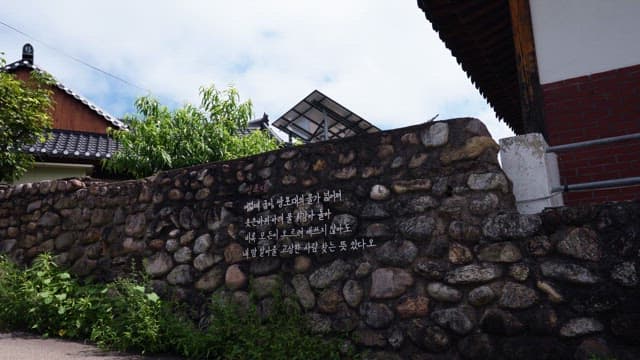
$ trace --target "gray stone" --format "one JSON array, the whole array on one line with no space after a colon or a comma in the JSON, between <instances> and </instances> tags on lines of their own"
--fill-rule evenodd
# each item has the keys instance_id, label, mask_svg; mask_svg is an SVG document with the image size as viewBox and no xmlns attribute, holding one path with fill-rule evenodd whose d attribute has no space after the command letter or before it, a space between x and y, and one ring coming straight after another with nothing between
<instances>
[{"instance_id":1,"label":"gray stone","mask_svg":"<svg viewBox=\"0 0 640 360\"><path fill-rule=\"evenodd\" d=\"M459 335L463 335L469 333L475 326L475 320L471 311L468 309L459 307L455 308L451 308L434 311L431 315L432 320L439 325L447 328Z\"/></svg>"},{"instance_id":2,"label":"gray stone","mask_svg":"<svg viewBox=\"0 0 640 360\"><path fill-rule=\"evenodd\" d=\"M327 316L316 313L307 313L306 318L310 331L315 334L326 334L331 332L331 319Z\"/></svg>"},{"instance_id":3,"label":"gray stone","mask_svg":"<svg viewBox=\"0 0 640 360\"><path fill-rule=\"evenodd\" d=\"M193 252L196 254L201 254L207 251L210 247L212 243L212 242L210 234L206 233L199 236L195 239L195 242L193 248Z\"/></svg>"},{"instance_id":4,"label":"gray stone","mask_svg":"<svg viewBox=\"0 0 640 360\"><path fill-rule=\"evenodd\" d=\"M333 226L344 229L343 232L336 234L337 236L342 237L347 237L352 236L355 232L358 224L358 220L355 216L348 214L341 214L333 217L331 224Z\"/></svg>"},{"instance_id":5,"label":"gray stone","mask_svg":"<svg viewBox=\"0 0 640 360\"><path fill-rule=\"evenodd\" d=\"M356 344L368 347L383 347L387 345L387 341L384 335L377 331L366 329L358 329L353 332L353 337Z\"/></svg>"},{"instance_id":6,"label":"gray stone","mask_svg":"<svg viewBox=\"0 0 640 360\"><path fill-rule=\"evenodd\" d=\"M467 264L473 261L473 255L470 249L467 247L458 243L453 243L449 245L448 257L449 261L453 264Z\"/></svg>"},{"instance_id":7,"label":"gray stone","mask_svg":"<svg viewBox=\"0 0 640 360\"><path fill-rule=\"evenodd\" d=\"M165 248L167 251L172 253L178 250L180 246L179 242L177 240L173 239L168 239L165 244Z\"/></svg>"},{"instance_id":8,"label":"gray stone","mask_svg":"<svg viewBox=\"0 0 640 360\"><path fill-rule=\"evenodd\" d=\"M146 229L146 221L144 213L138 213L136 214L130 215L126 218L125 223L125 234L128 236L139 236L143 234Z\"/></svg>"},{"instance_id":9,"label":"gray stone","mask_svg":"<svg viewBox=\"0 0 640 360\"><path fill-rule=\"evenodd\" d=\"M109 211L104 209L95 209L92 211L91 218L91 223L93 226L97 226L104 225L111 221L113 218L113 211Z\"/></svg>"},{"instance_id":10,"label":"gray stone","mask_svg":"<svg viewBox=\"0 0 640 360\"><path fill-rule=\"evenodd\" d=\"M405 270L400 268L379 268L372 273L372 279L370 293L369 295L371 299L387 299L399 297L400 295L404 294L408 287L412 286L414 282L413 276Z\"/></svg>"},{"instance_id":11,"label":"gray stone","mask_svg":"<svg viewBox=\"0 0 640 360\"><path fill-rule=\"evenodd\" d=\"M427 259L428 258L419 258L414 264L413 271L429 280L439 280L443 279L449 268L447 263L443 261Z\"/></svg>"},{"instance_id":12,"label":"gray stone","mask_svg":"<svg viewBox=\"0 0 640 360\"><path fill-rule=\"evenodd\" d=\"M375 200L379 201L388 199L390 195L390 191L386 186L378 184L372 186L370 193L370 199Z\"/></svg>"},{"instance_id":13,"label":"gray stone","mask_svg":"<svg viewBox=\"0 0 640 360\"><path fill-rule=\"evenodd\" d=\"M428 159L428 154L424 153L418 153L413 155L410 159L408 164L408 168L412 169L415 168L422 166Z\"/></svg>"},{"instance_id":14,"label":"gray stone","mask_svg":"<svg viewBox=\"0 0 640 360\"><path fill-rule=\"evenodd\" d=\"M409 192L420 192L429 191L432 186L431 180L427 179L414 179L412 180L399 180L394 182L392 186L393 190L398 194L401 194Z\"/></svg>"},{"instance_id":15,"label":"gray stone","mask_svg":"<svg viewBox=\"0 0 640 360\"><path fill-rule=\"evenodd\" d=\"M508 180L506 178L503 173L480 173L478 174L471 174L467 181L467 185L470 189L478 191L500 190L503 192L508 192L509 188Z\"/></svg>"},{"instance_id":16,"label":"gray stone","mask_svg":"<svg viewBox=\"0 0 640 360\"><path fill-rule=\"evenodd\" d=\"M493 265L480 265L472 264L457 268L448 272L445 277L445 281L450 284L469 284L487 282L498 278L502 275L502 271L500 267Z\"/></svg>"},{"instance_id":17,"label":"gray stone","mask_svg":"<svg viewBox=\"0 0 640 360\"><path fill-rule=\"evenodd\" d=\"M468 201L466 197L457 195L453 195L444 199L441 203L440 207L440 211L450 214L454 214L457 215L461 213L465 212L468 207Z\"/></svg>"},{"instance_id":18,"label":"gray stone","mask_svg":"<svg viewBox=\"0 0 640 360\"><path fill-rule=\"evenodd\" d=\"M394 328L391 332L389 336L388 341L392 348L399 350L402 348L405 338L404 334L402 330L397 328ZM402 360L402 359L399 355L395 354L389 354L395 356L400 360ZM389 359L389 356L385 357L381 358L383 359Z\"/></svg>"},{"instance_id":19,"label":"gray stone","mask_svg":"<svg viewBox=\"0 0 640 360\"><path fill-rule=\"evenodd\" d=\"M179 223L181 227L188 230L196 227L196 222L194 217L194 213L192 209L188 207L183 207L179 214Z\"/></svg>"},{"instance_id":20,"label":"gray stone","mask_svg":"<svg viewBox=\"0 0 640 360\"><path fill-rule=\"evenodd\" d=\"M611 272L611 277L614 281L623 286L632 287L638 285L638 277L636 267L633 262L624 262L619 264L615 265Z\"/></svg>"},{"instance_id":21,"label":"gray stone","mask_svg":"<svg viewBox=\"0 0 640 360\"><path fill-rule=\"evenodd\" d=\"M467 223L463 221L454 220L450 224L448 229L448 233L451 238L460 241L462 241L468 244L474 244L478 242L481 237L481 233L478 227Z\"/></svg>"},{"instance_id":22,"label":"gray stone","mask_svg":"<svg viewBox=\"0 0 640 360\"><path fill-rule=\"evenodd\" d=\"M163 252L158 252L147 259L143 262L146 273L153 277L158 277L163 275L169 272L173 266L173 262L170 256Z\"/></svg>"},{"instance_id":23,"label":"gray stone","mask_svg":"<svg viewBox=\"0 0 640 360\"><path fill-rule=\"evenodd\" d=\"M303 308L307 310L314 309L316 301L315 296L311 288L307 279L304 275L298 274L293 277L291 281L296 293L298 299Z\"/></svg>"},{"instance_id":24,"label":"gray stone","mask_svg":"<svg viewBox=\"0 0 640 360\"><path fill-rule=\"evenodd\" d=\"M234 264L243 261L243 249L241 245L237 243L231 243L225 247L224 252L223 251L225 262L228 264Z\"/></svg>"},{"instance_id":25,"label":"gray stone","mask_svg":"<svg viewBox=\"0 0 640 360\"><path fill-rule=\"evenodd\" d=\"M472 214L481 216L486 215L495 211L498 206L500 202L498 196L492 193L488 193L481 195L472 197L469 206L469 210Z\"/></svg>"},{"instance_id":26,"label":"gray stone","mask_svg":"<svg viewBox=\"0 0 640 360\"><path fill-rule=\"evenodd\" d=\"M601 257L601 252L599 247L597 234L592 230L588 228L574 228L568 232L564 238L557 244L557 250L559 253L574 257L582 260L599 261Z\"/></svg>"},{"instance_id":27,"label":"gray stone","mask_svg":"<svg viewBox=\"0 0 640 360\"><path fill-rule=\"evenodd\" d=\"M430 296L436 300L444 302L459 302L462 298L462 293L454 288L438 282L430 283L427 287L427 291Z\"/></svg>"},{"instance_id":28,"label":"gray stone","mask_svg":"<svg viewBox=\"0 0 640 360\"><path fill-rule=\"evenodd\" d=\"M591 318L575 318L570 320L566 323L560 328L560 335L564 337L574 337L586 335L603 331L604 327L602 323L595 319Z\"/></svg>"},{"instance_id":29,"label":"gray stone","mask_svg":"<svg viewBox=\"0 0 640 360\"><path fill-rule=\"evenodd\" d=\"M40 218L38 221L38 226L45 227L53 227L59 225L61 221L59 215L53 212L48 211L50 212L45 212Z\"/></svg>"},{"instance_id":30,"label":"gray stone","mask_svg":"<svg viewBox=\"0 0 640 360\"><path fill-rule=\"evenodd\" d=\"M192 269L189 265L177 265L167 276L167 283L174 285L185 285L193 282L193 278Z\"/></svg>"},{"instance_id":31,"label":"gray stone","mask_svg":"<svg viewBox=\"0 0 640 360\"><path fill-rule=\"evenodd\" d=\"M58 250L66 250L70 248L76 240L76 233L70 232L64 232L57 236L55 240L55 248Z\"/></svg>"},{"instance_id":32,"label":"gray stone","mask_svg":"<svg viewBox=\"0 0 640 360\"><path fill-rule=\"evenodd\" d=\"M499 306L511 309L524 309L531 306L537 302L538 298L535 290L523 285L511 282L507 282L503 287L501 297L499 301Z\"/></svg>"},{"instance_id":33,"label":"gray stone","mask_svg":"<svg viewBox=\"0 0 640 360\"><path fill-rule=\"evenodd\" d=\"M320 312L328 314L333 314L339 311L339 307L343 300L342 296L339 290L335 288L328 288L323 291L318 298L317 303L317 307Z\"/></svg>"},{"instance_id":34,"label":"gray stone","mask_svg":"<svg viewBox=\"0 0 640 360\"><path fill-rule=\"evenodd\" d=\"M209 196L211 192L209 188L203 188L201 189L200 189L196 192L195 199L199 201L204 200Z\"/></svg>"},{"instance_id":35,"label":"gray stone","mask_svg":"<svg viewBox=\"0 0 640 360\"><path fill-rule=\"evenodd\" d=\"M295 273L304 273L310 270L312 265L312 262L310 258L306 256L302 255L298 256L294 259L294 266L293 268Z\"/></svg>"},{"instance_id":36,"label":"gray stone","mask_svg":"<svg viewBox=\"0 0 640 360\"><path fill-rule=\"evenodd\" d=\"M250 265L250 269L249 270L251 274L258 275L265 275L275 271L279 269L281 264L280 258L276 257L267 257L253 260Z\"/></svg>"},{"instance_id":37,"label":"gray stone","mask_svg":"<svg viewBox=\"0 0 640 360\"><path fill-rule=\"evenodd\" d=\"M244 287L247 283L247 276L243 273L238 264L233 264L227 268L225 275L225 284L229 289L233 290L237 290Z\"/></svg>"},{"instance_id":38,"label":"gray stone","mask_svg":"<svg viewBox=\"0 0 640 360\"><path fill-rule=\"evenodd\" d=\"M524 329L524 326L520 320L512 314L506 311L498 309L487 309L480 320L480 325L485 332L491 334L511 336L521 333Z\"/></svg>"},{"instance_id":39,"label":"gray stone","mask_svg":"<svg viewBox=\"0 0 640 360\"><path fill-rule=\"evenodd\" d=\"M508 272L510 276L516 280L520 281L524 281L528 278L530 269L527 265L520 263L516 263L518 264L512 264L509 268Z\"/></svg>"},{"instance_id":40,"label":"gray stone","mask_svg":"<svg viewBox=\"0 0 640 360\"><path fill-rule=\"evenodd\" d=\"M190 248L186 247L181 247L175 252L173 256L175 261L178 263L187 263L191 261L192 259L192 251Z\"/></svg>"},{"instance_id":41,"label":"gray stone","mask_svg":"<svg viewBox=\"0 0 640 360\"><path fill-rule=\"evenodd\" d=\"M537 281L536 284L537 288L539 289L548 295L549 300L554 303L559 303L564 301L563 297L550 283L541 281Z\"/></svg>"},{"instance_id":42,"label":"gray stone","mask_svg":"<svg viewBox=\"0 0 640 360\"><path fill-rule=\"evenodd\" d=\"M468 297L468 301L472 306L480 307L488 304L494 301L497 296L491 287L486 285L478 287L469 292Z\"/></svg>"},{"instance_id":43,"label":"gray stone","mask_svg":"<svg viewBox=\"0 0 640 360\"><path fill-rule=\"evenodd\" d=\"M427 195L420 195L422 196L413 197L407 202L401 202L398 213L402 215L414 213L421 213L434 208L438 206L438 201L432 197Z\"/></svg>"},{"instance_id":44,"label":"gray stone","mask_svg":"<svg viewBox=\"0 0 640 360\"><path fill-rule=\"evenodd\" d=\"M541 256L545 256L553 249L553 245L546 235L539 235L532 238L527 241L527 248L530 254L537 257Z\"/></svg>"},{"instance_id":45,"label":"gray stone","mask_svg":"<svg viewBox=\"0 0 640 360\"><path fill-rule=\"evenodd\" d=\"M298 178L292 175L287 175L283 176L281 181L282 185L288 186L289 185L293 185L298 182ZM247 189L248 192L248 186L246 189Z\"/></svg>"},{"instance_id":46,"label":"gray stone","mask_svg":"<svg viewBox=\"0 0 640 360\"><path fill-rule=\"evenodd\" d=\"M214 268L203 275L198 279L194 285L196 289L204 291L211 291L216 289L221 286L224 282L224 271L219 268ZM209 255L207 254L200 254L203 255Z\"/></svg>"},{"instance_id":47,"label":"gray stone","mask_svg":"<svg viewBox=\"0 0 640 360\"><path fill-rule=\"evenodd\" d=\"M356 167L352 166L348 166L340 169L336 171L333 175L335 179L343 180L347 180L352 178L357 175L357 171Z\"/></svg>"},{"instance_id":48,"label":"gray stone","mask_svg":"<svg viewBox=\"0 0 640 360\"><path fill-rule=\"evenodd\" d=\"M367 202L364 206L361 213L361 217L365 219L381 219L386 218L390 216L383 205L378 202Z\"/></svg>"},{"instance_id":49,"label":"gray stone","mask_svg":"<svg viewBox=\"0 0 640 360\"><path fill-rule=\"evenodd\" d=\"M279 292L282 286L282 282L281 278L277 275L268 275L254 278L250 283L250 287L254 295L259 299L274 295Z\"/></svg>"},{"instance_id":50,"label":"gray stone","mask_svg":"<svg viewBox=\"0 0 640 360\"><path fill-rule=\"evenodd\" d=\"M348 305L355 308L359 305L363 298L364 292L361 286L357 281L353 280L348 280L343 287L342 292L343 296L345 300Z\"/></svg>"},{"instance_id":51,"label":"gray stone","mask_svg":"<svg viewBox=\"0 0 640 360\"><path fill-rule=\"evenodd\" d=\"M434 352L442 352L450 346L451 340L448 334L445 330L440 327L436 325L431 325L425 327L421 337L414 340L417 343L421 345L429 351ZM448 358L446 356L441 358L432 358L435 360L444 360Z\"/></svg>"},{"instance_id":52,"label":"gray stone","mask_svg":"<svg viewBox=\"0 0 640 360\"><path fill-rule=\"evenodd\" d=\"M362 278L369 275L371 273L372 267L371 263L370 263L366 261L361 263L360 263L357 267L355 271L355 276L358 278Z\"/></svg>"},{"instance_id":53,"label":"gray stone","mask_svg":"<svg viewBox=\"0 0 640 360\"><path fill-rule=\"evenodd\" d=\"M376 329L380 329L388 327L393 320L394 316L393 312L387 305L380 303L374 303L369 302L363 303L360 307L360 313L365 323L372 328Z\"/></svg>"},{"instance_id":54,"label":"gray stone","mask_svg":"<svg viewBox=\"0 0 640 360\"><path fill-rule=\"evenodd\" d=\"M427 315L429 310L429 299L425 296L408 296L403 298L396 304L396 312L401 319L406 319L410 318L423 317Z\"/></svg>"},{"instance_id":55,"label":"gray stone","mask_svg":"<svg viewBox=\"0 0 640 360\"><path fill-rule=\"evenodd\" d=\"M343 279L347 274L350 269L350 267L347 263L340 259L337 259L329 265L320 268L315 271L310 275L309 280L311 286L315 288L325 288L335 282Z\"/></svg>"},{"instance_id":56,"label":"gray stone","mask_svg":"<svg viewBox=\"0 0 640 360\"><path fill-rule=\"evenodd\" d=\"M180 200L184 198L184 193L178 189L176 189L174 188L169 191L167 196L169 200L173 200L175 201Z\"/></svg>"},{"instance_id":57,"label":"gray stone","mask_svg":"<svg viewBox=\"0 0 640 360\"><path fill-rule=\"evenodd\" d=\"M268 167L266 167L259 170L258 171L258 176L263 179L267 179L271 177L272 172L272 168Z\"/></svg>"},{"instance_id":58,"label":"gray stone","mask_svg":"<svg viewBox=\"0 0 640 360\"><path fill-rule=\"evenodd\" d=\"M440 160L443 164L447 165L453 162L463 160L468 160L477 158L487 151L491 150L495 154L499 150L499 147L491 137L485 136L476 136L469 138L465 141L465 145L461 147L445 149L441 153ZM494 154L493 159L496 159Z\"/></svg>"},{"instance_id":59,"label":"gray stone","mask_svg":"<svg viewBox=\"0 0 640 360\"><path fill-rule=\"evenodd\" d=\"M368 225L365 231L364 236L368 238L388 238L393 235L388 226L382 223L374 223L369 225Z\"/></svg>"},{"instance_id":60,"label":"gray stone","mask_svg":"<svg viewBox=\"0 0 640 360\"><path fill-rule=\"evenodd\" d=\"M294 158L297 154L298 156L298 150L292 149L293 150L288 150L281 153L280 156L281 159L288 160ZM265 162L265 165L268 166L271 164L267 165L267 162Z\"/></svg>"},{"instance_id":61,"label":"gray stone","mask_svg":"<svg viewBox=\"0 0 640 360\"><path fill-rule=\"evenodd\" d=\"M541 264L540 268L543 276L559 280L580 284L597 284L600 280L597 276L592 274L589 270L581 266L575 264L552 261L546 261Z\"/></svg>"},{"instance_id":62,"label":"gray stone","mask_svg":"<svg viewBox=\"0 0 640 360\"><path fill-rule=\"evenodd\" d=\"M538 230L542 223L540 217L534 214L526 215L515 213L509 213L505 214L500 214L488 218L483 225L483 234L487 237L493 240L516 239L522 239L534 235Z\"/></svg>"},{"instance_id":63,"label":"gray stone","mask_svg":"<svg viewBox=\"0 0 640 360\"><path fill-rule=\"evenodd\" d=\"M522 257L520 250L517 246L510 242L502 242L487 245L481 248L478 254L478 259L482 261L491 262L496 262L511 263L519 261Z\"/></svg>"},{"instance_id":64,"label":"gray stone","mask_svg":"<svg viewBox=\"0 0 640 360\"><path fill-rule=\"evenodd\" d=\"M6 239L8 240L4 240L0 241L0 253L4 253L6 254L11 252L14 248L17 243L17 239Z\"/></svg>"},{"instance_id":65,"label":"gray stone","mask_svg":"<svg viewBox=\"0 0 640 360\"><path fill-rule=\"evenodd\" d=\"M433 231L436 225L435 220L431 217L427 215L421 215L402 220L399 221L397 225L399 230L402 235L410 239L415 240L427 240Z\"/></svg>"},{"instance_id":66,"label":"gray stone","mask_svg":"<svg viewBox=\"0 0 640 360\"><path fill-rule=\"evenodd\" d=\"M390 167L393 169L396 169L402 167L405 163L405 158L401 156L396 156L391 163Z\"/></svg>"},{"instance_id":67,"label":"gray stone","mask_svg":"<svg viewBox=\"0 0 640 360\"><path fill-rule=\"evenodd\" d=\"M404 240L400 241L388 241L376 249L376 257L382 264L401 267L409 266L415 259L418 253L417 247L411 241Z\"/></svg>"},{"instance_id":68,"label":"gray stone","mask_svg":"<svg viewBox=\"0 0 640 360\"><path fill-rule=\"evenodd\" d=\"M444 145L448 142L449 130L448 124L444 122L436 122L428 129L424 131L421 135L421 140L424 146L428 148L440 146Z\"/></svg>"},{"instance_id":69,"label":"gray stone","mask_svg":"<svg viewBox=\"0 0 640 360\"><path fill-rule=\"evenodd\" d=\"M69 270L72 273L80 277L88 275L97 267L97 260L89 259L84 255L77 260L75 262Z\"/></svg>"},{"instance_id":70,"label":"gray stone","mask_svg":"<svg viewBox=\"0 0 640 360\"><path fill-rule=\"evenodd\" d=\"M200 271L203 271L209 268L214 265L215 261L214 256L208 253L202 253L204 254L200 254L194 259L193 263L194 267L195 268Z\"/></svg>"},{"instance_id":71,"label":"gray stone","mask_svg":"<svg viewBox=\"0 0 640 360\"><path fill-rule=\"evenodd\" d=\"M341 165L349 165L356 157L356 152L352 150L349 150L349 152L345 154L343 153L338 154L338 163Z\"/></svg>"}]
</instances>

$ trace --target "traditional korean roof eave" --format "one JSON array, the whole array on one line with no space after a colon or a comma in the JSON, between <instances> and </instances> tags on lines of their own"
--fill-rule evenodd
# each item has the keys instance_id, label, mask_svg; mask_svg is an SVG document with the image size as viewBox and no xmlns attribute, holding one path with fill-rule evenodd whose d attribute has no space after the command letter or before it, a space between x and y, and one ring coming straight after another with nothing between
<instances>
[{"instance_id":1,"label":"traditional korean roof eave","mask_svg":"<svg viewBox=\"0 0 640 360\"><path fill-rule=\"evenodd\" d=\"M447 0L418 0L418 6L424 13L429 22L476 87L494 109L499 119L502 119L515 133L524 133L526 127L523 120L518 75L510 9L508 0L487 0L469 1Z\"/></svg>"}]
</instances>

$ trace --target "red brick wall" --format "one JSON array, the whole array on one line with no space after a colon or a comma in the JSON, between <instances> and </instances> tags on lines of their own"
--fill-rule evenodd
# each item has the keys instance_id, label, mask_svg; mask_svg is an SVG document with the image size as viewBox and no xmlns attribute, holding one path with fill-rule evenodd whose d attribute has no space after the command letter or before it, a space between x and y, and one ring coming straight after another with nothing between
<instances>
[{"instance_id":1,"label":"red brick wall","mask_svg":"<svg viewBox=\"0 0 640 360\"><path fill-rule=\"evenodd\" d=\"M640 65L633 66L543 85L545 123L550 145L557 145L600 138L640 132ZM562 181L570 184L623 177L640 176L640 140L635 140L591 147L559 153L559 166ZM635 199L640 199L640 186L623 188L565 193L564 200L569 205Z\"/></svg>"}]
</instances>

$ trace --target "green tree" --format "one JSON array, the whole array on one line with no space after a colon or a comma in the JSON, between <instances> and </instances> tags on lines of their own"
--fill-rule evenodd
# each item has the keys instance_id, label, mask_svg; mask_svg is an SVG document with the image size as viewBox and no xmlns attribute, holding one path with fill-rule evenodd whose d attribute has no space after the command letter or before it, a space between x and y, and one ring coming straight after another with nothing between
<instances>
[{"instance_id":1,"label":"green tree","mask_svg":"<svg viewBox=\"0 0 640 360\"><path fill-rule=\"evenodd\" d=\"M34 157L22 151L23 147L47 140L45 135L52 125L51 111L53 104L49 87L53 79L47 74L32 70L28 80L24 81L19 80L14 74L0 71L0 181L13 181L19 178L33 165ZM5 65L5 59L0 56L0 67Z\"/></svg>"},{"instance_id":2,"label":"green tree","mask_svg":"<svg viewBox=\"0 0 640 360\"><path fill-rule=\"evenodd\" d=\"M128 127L128 131L118 130L109 131L120 144L120 148L111 159L102 162L105 169L114 173L138 177L148 176L159 171L216 161L238 158L276 149L279 145L277 141L265 132L261 131L245 132L252 115L251 101L240 102L237 90L231 87L222 91L212 86L200 88L201 102L199 107L189 104L172 111L167 106L161 105L157 99L148 96L139 98L135 102L137 114L124 117L124 121Z\"/></svg>"}]
</instances>

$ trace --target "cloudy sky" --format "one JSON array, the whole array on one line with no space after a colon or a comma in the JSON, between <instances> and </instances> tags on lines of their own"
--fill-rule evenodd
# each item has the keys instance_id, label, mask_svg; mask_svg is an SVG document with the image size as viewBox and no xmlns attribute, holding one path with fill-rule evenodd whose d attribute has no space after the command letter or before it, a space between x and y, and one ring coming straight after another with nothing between
<instances>
[{"instance_id":1,"label":"cloudy sky","mask_svg":"<svg viewBox=\"0 0 640 360\"><path fill-rule=\"evenodd\" d=\"M198 103L198 87L212 83L219 87L235 86L243 99L252 99L255 114L268 113L272 122L316 88L383 130L421 123L439 114L438 120L464 116L477 117L485 122L495 138L512 136L512 132L500 121L472 84L433 30L414 0L330 0L322 1L296 0L123 1L119 0L97 1L0 0L0 21L19 30L22 34L0 23L0 50L8 62L20 59L22 45L27 41L35 46L35 63L52 74L60 81L116 117L131 112L134 99L149 92L172 107L188 102ZM135 86L117 80L78 62L73 57L127 81Z\"/></svg>"}]
</instances>

